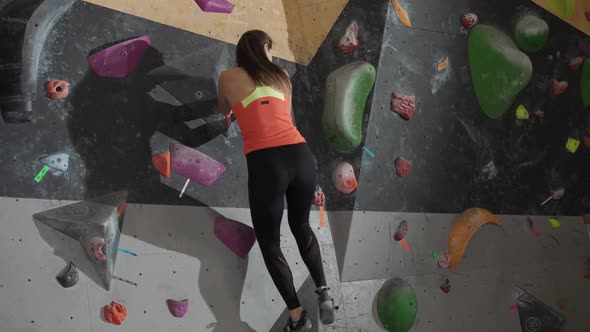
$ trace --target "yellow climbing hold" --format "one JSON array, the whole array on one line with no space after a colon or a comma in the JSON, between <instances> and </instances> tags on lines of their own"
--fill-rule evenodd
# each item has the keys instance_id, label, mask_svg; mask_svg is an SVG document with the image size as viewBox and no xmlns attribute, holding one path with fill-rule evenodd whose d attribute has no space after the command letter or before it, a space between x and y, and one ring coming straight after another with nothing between
<instances>
[{"instance_id":1,"label":"yellow climbing hold","mask_svg":"<svg viewBox=\"0 0 590 332\"><path fill-rule=\"evenodd\" d=\"M566 143L566 148L569 152L574 153L576 152L580 144L580 140L579 140L569 137Z\"/></svg>"},{"instance_id":2,"label":"yellow climbing hold","mask_svg":"<svg viewBox=\"0 0 590 332\"><path fill-rule=\"evenodd\" d=\"M560 228L560 223L559 219L555 218L549 218L548 220L550 224L553 229L556 229Z\"/></svg>"},{"instance_id":3,"label":"yellow climbing hold","mask_svg":"<svg viewBox=\"0 0 590 332\"><path fill-rule=\"evenodd\" d=\"M392 5L398 18L402 24L408 27L412 27L407 11L399 5L398 0L391 0Z\"/></svg>"},{"instance_id":4,"label":"yellow climbing hold","mask_svg":"<svg viewBox=\"0 0 590 332\"><path fill-rule=\"evenodd\" d=\"M528 120L529 118L529 113L526 108L522 105L519 105L516 110L516 118L522 120Z\"/></svg>"}]
</instances>

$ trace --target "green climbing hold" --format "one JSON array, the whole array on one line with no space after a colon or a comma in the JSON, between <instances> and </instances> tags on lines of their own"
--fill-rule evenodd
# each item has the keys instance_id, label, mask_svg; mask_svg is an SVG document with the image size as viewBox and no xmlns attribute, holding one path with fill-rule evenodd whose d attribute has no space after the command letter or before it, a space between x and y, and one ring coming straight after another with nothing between
<instances>
[{"instance_id":1,"label":"green climbing hold","mask_svg":"<svg viewBox=\"0 0 590 332\"><path fill-rule=\"evenodd\" d=\"M520 19L515 28L515 40L520 49L530 53L540 51L545 45L549 35L549 28L547 23L543 20L536 16L528 15Z\"/></svg>"},{"instance_id":2,"label":"green climbing hold","mask_svg":"<svg viewBox=\"0 0 590 332\"><path fill-rule=\"evenodd\" d=\"M587 58L584 63L582 68L581 79L581 94L583 102L584 108L589 108L590 106L590 58Z\"/></svg>"},{"instance_id":3,"label":"green climbing hold","mask_svg":"<svg viewBox=\"0 0 590 332\"><path fill-rule=\"evenodd\" d=\"M407 282L400 278L394 278L385 282L378 293L377 306L379 319L384 328L390 332L406 332L410 330L414 324L416 318L417 308L417 300L415 291Z\"/></svg>"},{"instance_id":4,"label":"green climbing hold","mask_svg":"<svg viewBox=\"0 0 590 332\"><path fill-rule=\"evenodd\" d=\"M336 70L329 75L326 81L325 99L323 119L323 131L329 145L336 151L342 153L346 153L351 152L360 146L363 134L362 131L365 109L368 97L375 83L376 77L376 69L369 63L360 61L345 65Z\"/></svg>"},{"instance_id":5,"label":"green climbing hold","mask_svg":"<svg viewBox=\"0 0 590 332\"><path fill-rule=\"evenodd\" d=\"M548 0L548 5L551 11L552 11L558 16L565 19L570 19L573 15L576 3L576 0Z\"/></svg>"},{"instance_id":6,"label":"green climbing hold","mask_svg":"<svg viewBox=\"0 0 590 332\"><path fill-rule=\"evenodd\" d=\"M504 33L490 26L484 25L477 25L470 31L468 50L470 71L476 95L484 113L491 118L496 119L503 115L511 106L520 92L525 88L532 76L532 64L528 56L519 50L513 41Z\"/></svg>"}]
</instances>

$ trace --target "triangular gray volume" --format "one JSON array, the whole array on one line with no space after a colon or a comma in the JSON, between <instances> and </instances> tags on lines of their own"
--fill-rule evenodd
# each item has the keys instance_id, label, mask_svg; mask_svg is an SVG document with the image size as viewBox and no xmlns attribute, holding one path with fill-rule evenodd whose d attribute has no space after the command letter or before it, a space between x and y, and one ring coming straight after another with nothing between
<instances>
[{"instance_id":1,"label":"triangular gray volume","mask_svg":"<svg viewBox=\"0 0 590 332\"><path fill-rule=\"evenodd\" d=\"M515 286L515 294L521 328L522 332L557 332L565 322L565 317L560 313L539 300L526 291L519 287Z\"/></svg>"},{"instance_id":2,"label":"triangular gray volume","mask_svg":"<svg viewBox=\"0 0 590 332\"><path fill-rule=\"evenodd\" d=\"M94 267L105 288L109 291L115 265L120 233L126 205L126 192L118 192L90 200L84 201L35 214L33 218L79 241L90 262Z\"/></svg>"}]
</instances>

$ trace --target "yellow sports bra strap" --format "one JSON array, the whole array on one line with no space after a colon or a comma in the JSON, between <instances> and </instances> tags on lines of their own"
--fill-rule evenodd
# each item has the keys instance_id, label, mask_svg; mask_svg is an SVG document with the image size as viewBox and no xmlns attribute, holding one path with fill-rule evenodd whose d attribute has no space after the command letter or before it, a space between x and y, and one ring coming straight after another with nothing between
<instances>
[{"instance_id":1,"label":"yellow sports bra strap","mask_svg":"<svg viewBox=\"0 0 590 332\"><path fill-rule=\"evenodd\" d=\"M276 90L269 86L258 86L251 95L242 100L241 105L245 108L252 102L260 98L267 97L274 97L279 99L285 102L285 98L284 94Z\"/></svg>"}]
</instances>

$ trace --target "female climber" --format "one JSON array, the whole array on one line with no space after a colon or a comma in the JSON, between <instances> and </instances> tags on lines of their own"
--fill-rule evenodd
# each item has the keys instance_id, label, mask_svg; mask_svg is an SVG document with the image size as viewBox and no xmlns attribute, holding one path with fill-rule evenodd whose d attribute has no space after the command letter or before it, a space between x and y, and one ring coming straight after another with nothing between
<instances>
[{"instance_id":1,"label":"female climber","mask_svg":"<svg viewBox=\"0 0 590 332\"><path fill-rule=\"evenodd\" d=\"M312 324L306 312L300 305L293 282L292 274L280 247L280 230L285 196L288 209L288 223L297 243L301 255L315 283L319 306L320 319L323 324L331 324L334 320L333 300L329 296L325 278L319 244L309 224L310 210L317 179L317 167L315 158L303 137L295 126L291 114L291 82L287 72L272 62L272 40L264 31L252 30L243 34L238 42L236 51L237 67L223 72L218 80L218 110L226 116L233 112L243 137L244 153L247 159L249 200L252 222L265 264L275 285L288 307L290 316L284 331L298 332L311 330Z\"/></svg>"}]
</instances>

